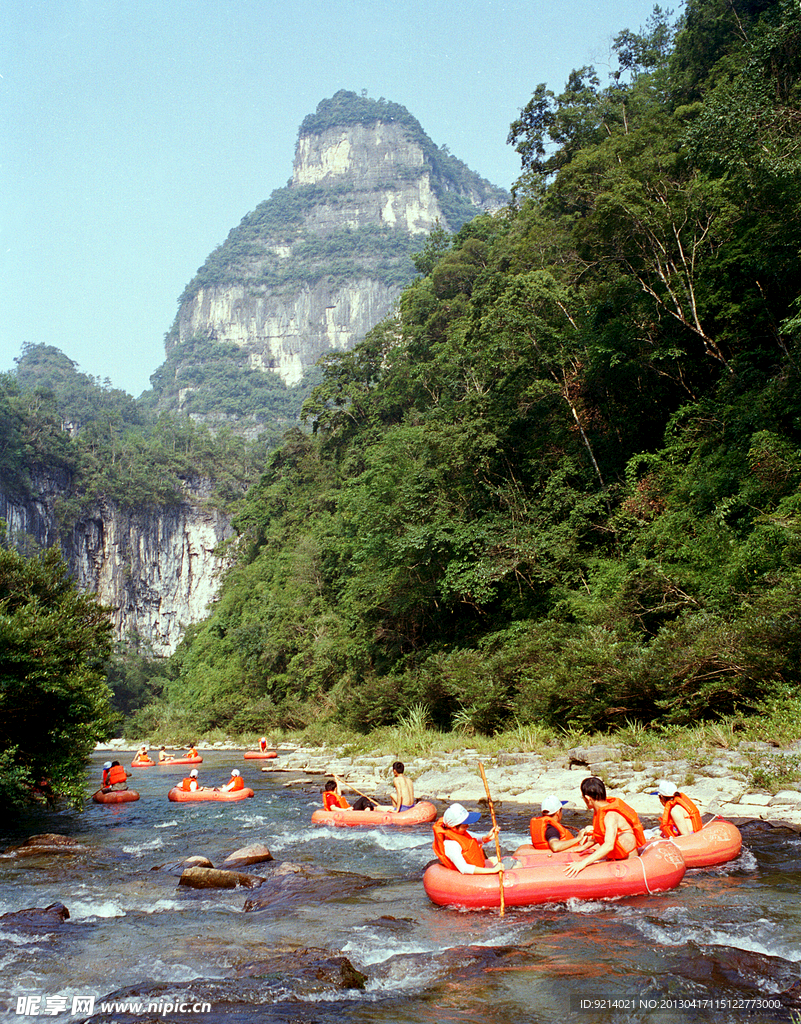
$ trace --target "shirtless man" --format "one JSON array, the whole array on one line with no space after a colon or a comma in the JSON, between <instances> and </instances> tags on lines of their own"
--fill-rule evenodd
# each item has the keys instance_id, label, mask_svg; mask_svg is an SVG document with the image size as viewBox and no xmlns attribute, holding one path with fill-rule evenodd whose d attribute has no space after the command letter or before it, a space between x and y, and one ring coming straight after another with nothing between
<instances>
[{"instance_id":1,"label":"shirtless man","mask_svg":"<svg viewBox=\"0 0 801 1024\"><path fill-rule=\"evenodd\" d=\"M392 797L392 810L397 812L408 810L414 805L415 801L413 785L412 781L404 775L405 766L402 762L397 761L393 764L394 782L395 792Z\"/></svg>"},{"instance_id":2,"label":"shirtless man","mask_svg":"<svg viewBox=\"0 0 801 1024\"><path fill-rule=\"evenodd\" d=\"M565 869L568 877L575 877L589 865L603 859L618 860L637 855L637 848L645 844L645 837L637 813L620 799L607 797L605 785L601 779L589 776L581 782L581 793L587 808L593 812L592 834L586 836L582 845L576 848L576 853L595 844L595 849L580 860L572 863Z\"/></svg>"}]
</instances>

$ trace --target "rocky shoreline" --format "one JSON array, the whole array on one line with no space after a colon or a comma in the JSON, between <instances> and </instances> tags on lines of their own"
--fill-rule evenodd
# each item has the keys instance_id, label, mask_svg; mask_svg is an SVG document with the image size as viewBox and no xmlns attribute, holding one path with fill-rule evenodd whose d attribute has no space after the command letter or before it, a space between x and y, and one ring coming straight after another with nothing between
<instances>
[{"instance_id":1,"label":"rocky shoreline","mask_svg":"<svg viewBox=\"0 0 801 1024\"><path fill-rule=\"evenodd\" d=\"M757 819L801 831L801 793L798 782L773 794L753 787L749 780L756 759L800 758L801 741L781 751L767 743L744 742L735 747L689 761L668 755L651 757L647 765L639 757L630 758L621 746L595 744L540 754L503 752L489 758L470 748L450 752L438 751L423 757L348 755L341 749L309 748L289 744L279 746L279 757L260 770L267 772L295 772L311 777L334 773L380 802L389 803L392 790L391 764L398 758L404 761L407 775L414 781L416 798L442 802L458 801L473 806L487 802L477 762L482 761L496 808L514 804L538 814L541 800L551 792L567 802L566 809L586 812L579 791L581 780L590 774L602 777L613 795L621 797L645 818L658 818L661 810L657 797L652 794L658 779L670 779L697 804L702 814L718 814L738 824ZM99 749L136 750L136 745L119 739ZM237 744L214 743L209 750L243 749Z\"/></svg>"}]
</instances>

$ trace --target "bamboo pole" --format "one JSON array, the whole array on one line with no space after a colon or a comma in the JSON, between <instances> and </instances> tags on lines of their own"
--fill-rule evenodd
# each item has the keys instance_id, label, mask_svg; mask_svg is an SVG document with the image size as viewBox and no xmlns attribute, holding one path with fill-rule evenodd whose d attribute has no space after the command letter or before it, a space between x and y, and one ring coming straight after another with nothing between
<instances>
[{"instance_id":1,"label":"bamboo pole","mask_svg":"<svg viewBox=\"0 0 801 1024\"><path fill-rule=\"evenodd\" d=\"M499 864L502 864L502 859L496 818L494 806L484 768L482 763L478 762L481 775L484 784L493 826L496 830L495 835L496 853ZM505 913L505 899L503 879L503 871L499 872L500 896L500 916L503 917Z\"/></svg>"}]
</instances>

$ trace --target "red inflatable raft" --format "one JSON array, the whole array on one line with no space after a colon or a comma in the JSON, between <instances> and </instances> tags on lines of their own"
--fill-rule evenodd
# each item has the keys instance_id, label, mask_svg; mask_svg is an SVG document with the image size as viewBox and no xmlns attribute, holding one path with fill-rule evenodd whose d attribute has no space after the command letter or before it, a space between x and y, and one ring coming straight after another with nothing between
<instances>
[{"instance_id":1,"label":"red inflatable raft","mask_svg":"<svg viewBox=\"0 0 801 1024\"><path fill-rule=\"evenodd\" d=\"M211 789L203 789L195 791L186 791L178 787L174 787L168 791L168 799L173 802L235 802L254 797L254 791L249 788L236 791L230 791L224 792Z\"/></svg>"},{"instance_id":2,"label":"red inflatable raft","mask_svg":"<svg viewBox=\"0 0 801 1024\"><path fill-rule=\"evenodd\" d=\"M139 767L143 768L156 766L156 762L151 760L145 761L141 761L134 759L131 763L131 767Z\"/></svg>"},{"instance_id":3,"label":"red inflatable raft","mask_svg":"<svg viewBox=\"0 0 801 1024\"><path fill-rule=\"evenodd\" d=\"M727 820L719 817L715 817L703 825L700 831L666 840L672 843L680 850L688 868L698 868L714 866L733 860L739 855L742 845L742 836L736 826Z\"/></svg>"},{"instance_id":4,"label":"red inflatable raft","mask_svg":"<svg viewBox=\"0 0 801 1024\"><path fill-rule=\"evenodd\" d=\"M203 758L200 756L190 758L169 758L166 760L157 762L158 766L179 765L184 765L199 764L203 762Z\"/></svg>"},{"instance_id":5,"label":"red inflatable raft","mask_svg":"<svg viewBox=\"0 0 801 1024\"><path fill-rule=\"evenodd\" d=\"M118 804L140 800L140 795L137 791L131 790L114 790L104 791L100 789L93 794L92 799L94 802L102 804Z\"/></svg>"},{"instance_id":6,"label":"red inflatable raft","mask_svg":"<svg viewBox=\"0 0 801 1024\"><path fill-rule=\"evenodd\" d=\"M249 750L244 753L244 759L272 759L277 757L277 752L274 750L271 751Z\"/></svg>"},{"instance_id":7,"label":"red inflatable raft","mask_svg":"<svg viewBox=\"0 0 801 1024\"><path fill-rule=\"evenodd\" d=\"M530 846L522 847L514 854L522 866L504 873L505 906L521 906L564 901L569 899L592 900L618 898L662 892L677 886L685 874L686 867L680 851L668 840L657 840L647 846L641 856L615 861L603 861L592 864L573 879L564 874L567 865L580 858L570 850L557 853L533 850ZM446 867L437 861L426 869L423 881L426 892L431 900L438 905L470 909L494 908L500 905L499 875L490 874L468 875Z\"/></svg>"},{"instance_id":8,"label":"red inflatable raft","mask_svg":"<svg viewBox=\"0 0 801 1024\"><path fill-rule=\"evenodd\" d=\"M428 801L418 801L410 809L400 812L381 810L370 810L358 811L351 809L338 809L329 811L318 809L312 813L312 823L323 823L338 826L374 826L378 825L399 826L408 826L426 823L434 820L437 814L436 807Z\"/></svg>"}]
</instances>

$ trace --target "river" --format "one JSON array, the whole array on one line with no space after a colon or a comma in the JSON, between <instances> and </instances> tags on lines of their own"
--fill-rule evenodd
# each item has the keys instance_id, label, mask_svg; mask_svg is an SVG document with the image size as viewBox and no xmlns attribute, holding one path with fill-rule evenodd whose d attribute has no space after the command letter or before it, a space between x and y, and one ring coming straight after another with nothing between
<instances>
[{"instance_id":1,"label":"river","mask_svg":"<svg viewBox=\"0 0 801 1024\"><path fill-rule=\"evenodd\" d=\"M90 853L0 859L0 914L61 902L69 909L69 920L49 930L0 927L0 1012L18 1024L40 1016L56 1021L197 1021L202 1024L260 1021L326 1024L499 1024L616 1021L678 1022L787 1021L801 1002L801 902L801 835L756 822L743 826L744 849L737 861L718 869L688 872L680 887L664 894L613 902L573 903L499 912L458 912L431 905L420 881L431 856L431 827L352 829L310 825L311 812L320 805L319 781L290 773L266 772L234 751L203 752L202 782L220 785L237 766L257 795L242 803L169 804L166 793L187 768L136 769L129 784L142 794L138 802L114 806L87 804L84 811L37 812L2 830L2 850L36 833L59 833L78 839ZM244 869L267 876L287 860L305 867L314 876L299 885L297 875L270 889L261 909L244 909L266 889L194 890L177 886L178 874L163 867L192 855L206 856L217 866L230 853L255 841L268 844L276 863ZM506 849L528 842L526 809L506 806L498 816ZM339 990L326 982L344 957L367 978L364 989ZM105 754L94 755L87 776L87 793L95 790ZM586 817L567 814L566 824L586 824ZM293 969L313 964L300 981ZM122 1006L103 1009L110 996Z\"/></svg>"}]
</instances>

